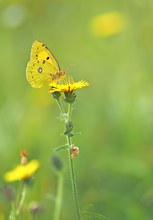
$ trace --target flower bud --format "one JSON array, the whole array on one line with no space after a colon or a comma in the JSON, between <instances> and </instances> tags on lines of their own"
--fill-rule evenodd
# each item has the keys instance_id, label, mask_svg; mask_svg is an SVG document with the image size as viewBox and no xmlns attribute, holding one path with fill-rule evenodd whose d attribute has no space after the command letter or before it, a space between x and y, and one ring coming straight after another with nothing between
<instances>
[{"instance_id":1,"label":"flower bud","mask_svg":"<svg viewBox=\"0 0 153 220\"><path fill-rule=\"evenodd\" d=\"M72 159L77 156L78 156L79 152L79 148L76 146L72 145L71 148L71 157Z\"/></svg>"},{"instance_id":2,"label":"flower bud","mask_svg":"<svg viewBox=\"0 0 153 220\"><path fill-rule=\"evenodd\" d=\"M14 188L10 186L5 186L3 189L3 194L4 196L7 200L11 200L15 199L16 193Z\"/></svg>"},{"instance_id":3,"label":"flower bud","mask_svg":"<svg viewBox=\"0 0 153 220\"><path fill-rule=\"evenodd\" d=\"M56 155L53 155L51 159L52 161L53 167L54 165L55 170L60 171L61 171L63 167L63 163L60 157Z\"/></svg>"},{"instance_id":4,"label":"flower bud","mask_svg":"<svg viewBox=\"0 0 153 220\"><path fill-rule=\"evenodd\" d=\"M22 151L20 155L21 155L21 165L26 165L27 163L27 158L28 154L27 151Z\"/></svg>"},{"instance_id":5,"label":"flower bud","mask_svg":"<svg viewBox=\"0 0 153 220\"><path fill-rule=\"evenodd\" d=\"M43 211L43 207L38 203L36 201L32 201L29 205L29 209L33 216L37 215L38 214Z\"/></svg>"}]
</instances>

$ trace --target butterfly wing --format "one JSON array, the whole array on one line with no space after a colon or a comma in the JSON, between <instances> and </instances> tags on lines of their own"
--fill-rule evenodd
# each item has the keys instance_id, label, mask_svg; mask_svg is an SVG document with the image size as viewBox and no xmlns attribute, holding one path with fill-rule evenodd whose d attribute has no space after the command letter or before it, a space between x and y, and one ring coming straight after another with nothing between
<instances>
[{"instance_id":1,"label":"butterfly wing","mask_svg":"<svg viewBox=\"0 0 153 220\"><path fill-rule=\"evenodd\" d=\"M55 58L46 45L39 41L35 41L32 46L31 53L31 57L29 58L34 59L40 60L39 59L43 60L47 60L47 62L51 64L56 70L57 71L59 72L60 68L58 63Z\"/></svg>"},{"instance_id":2,"label":"butterfly wing","mask_svg":"<svg viewBox=\"0 0 153 220\"><path fill-rule=\"evenodd\" d=\"M27 75L27 79L30 85L34 88L40 88L44 86L51 86L52 83L56 81L52 76L51 74L55 73L56 71L56 69L48 63L46 61L43 65L43 60L40 60L38 64L36 60L30 60L27 66L27 72L26 70Z\"/></svg>"},{"instance_id":3,"label":"butterfly wing","mask_svg":"<svg viewBox=\"0 0 153 220\"><path fill-rule=\"evenodd\" d=\"M26 76L28 81L31 86L35 88L39 88L45 86L49 86L54 82L58 81L64 74L60 69L58 62L56 60L53 55L49 50L43 43L39 41L35 41L32 46L30 60L27 66L26 72Z\"/></svg>"}]
</instances>

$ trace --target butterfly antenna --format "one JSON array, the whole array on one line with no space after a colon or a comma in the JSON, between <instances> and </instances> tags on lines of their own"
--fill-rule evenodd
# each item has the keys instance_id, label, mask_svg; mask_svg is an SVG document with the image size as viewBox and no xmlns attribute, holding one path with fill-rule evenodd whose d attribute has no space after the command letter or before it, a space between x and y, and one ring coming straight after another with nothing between
<instances>
[{"instance_id":1,"label":"butterfly antenna","mask_svg":"<svg viewBox=\"0 0 153 220\"><path fill-rule=\"evenodd\" d=\"M63 71L66 72L70 69L76 66L76 64L71 64Z\"/></svg>"}]
</instances>

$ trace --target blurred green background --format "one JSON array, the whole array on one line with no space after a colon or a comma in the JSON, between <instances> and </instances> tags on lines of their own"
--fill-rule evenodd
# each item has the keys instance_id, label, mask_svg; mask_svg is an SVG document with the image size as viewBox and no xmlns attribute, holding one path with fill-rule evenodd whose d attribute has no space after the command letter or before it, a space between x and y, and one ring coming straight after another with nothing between
<instances>
[{"instance_id":1,"label":"blurred green background","mask_svg":"<svg viewBox=\"0 0 153 220\"><path fill-rule=\"evenodd\" d=\"M95 211L104 215L110 220L152 220L153 211L153 101L153 2L149 0L131 0L127 1L117 0L83 0L51 0L17 1L1 0L0 7L0 101L0 170L1 180L0 213L1 219L8 219L10 204L4 197L3 191L6 185L13 187L17 190L19 183L4 183L3 178L4 173L19 163L21 150L28 150L30 159L39 159L41 166L35 177L34 182L26 199L27 206L33 200L43 205L43 210L38 219L51 219L54 209L54 200L56 193L56 186L57 180L51 164L51 157L54 148L65 143L65 139L61 134L63 130L63 124L57 119L59 115L57 106L48 93L48 88L32 89L26 80L25 73L27 63L29 59L31 47L34 40L40 40L48 46L57 59L62 69L66 68L71 64L77 64L68 71L76 80L85 80L91 83L90 87L78 91L73 116L75 130L83 133L79 136L74 137L74 142L80 149L80 154L75 160L78 194L80 206L82 208L92 204ZM73 220L74 216L67 153L63 151L60 155L64 164L64 185L63 204L61 212L61 220ZM114 12L119 15L117 19L111 16Z\"/></svg>"}]
</instances>

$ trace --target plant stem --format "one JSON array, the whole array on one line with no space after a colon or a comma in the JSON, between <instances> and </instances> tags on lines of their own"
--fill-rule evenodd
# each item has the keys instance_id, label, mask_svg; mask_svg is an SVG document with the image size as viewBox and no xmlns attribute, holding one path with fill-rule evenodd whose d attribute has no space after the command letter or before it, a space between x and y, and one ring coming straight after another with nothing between
<instances>
[{"instance_id":1,"label":"plant stem","mask_svg":"<svg viewBox=\"0 0 153 220\"><path fill-rule=\"evenodd\" d=\"M65 114L64 109L61 103L60 99L56 99L56 101L60 110L62 114Z\"/></svg>"},{"instance_id":2,"label":"plant stem","mask_svg":"<svg viewBox=\"0 0 153 220\"><path fill-rule=\"evenodd\" d=\"M13 202L12 205L11 211L9 216L9 220L16 220L15 206Z\"/></svg>"},{"instance_id":3,"label":"plant stem","mask_svg":"<svg viewBox=\"0 0 153 220\"><path fill-rule=\"evenodd\" d=\"M68 123L72 122L71 121L72 115L72 103L69 103L68 108Z\"/></svg>"},{"instance_id":4,"label":"plant stem","mask_svg":"<svg viewBox=\"0 0 153 220\"><path fill-rule=\"evenodd\" d=\"M23 189L21 195L21 196L16 212L16 216L18 216L23 205L25 199L26 191L26 185L24 182Z\"/></svg>"},{"instance_id":5,"label":"plant stem","mask_svg":"<svg viewBox=\"0 0 153 220\"><path fill-rule=\"evenodd\" d=\"M71 180L73 195L74 199L74 203L76 211L77 220L81 220L80 211L78 202L77 193L76 181L75 174L74 163L72 158L71 157L71 148L70 148L69 149L69 164L70 170ZM71 123L72 111L72 103L69 103L68 108L68 116L67 123L69 124ZM69 147L71 147L72 143L71 136L70 132L67 136L67 142L69 146Z\"/></svg>"},{"instance_id":6,"label":"plant stem","mask_svg":"<svg viewBox=\"0 0 153 220\"><path fill-rule=\"evenodd\" d=\"M55 205L55 208L53 220L59 220L60 218L60 212L62 203L63 187L63 176L61 172L58 172L57 177L58 175L57 190Z\"/></svg>"},{"instance_id":7,"label":"plant stem","mask_svg":"<svg viewBox=\"0 0 153 220\"><path fill-rule=\"evenodd\" d=\"M73 194L75 207L76 211L77 219L80 220L81 220L80 211L78 202L77 193L76 180L75 176L75 172L73 160L71 157L71 149L69 149L69 161L70 167L71 179Z\"/></svg>"},{"instance_id":8,"label":"plant stem","mask_svg":"<svg viewBox=\"0 0 153 220\"><path fill-rule=\"evenodd\" d=\"M76 183L75 172L73 159L71 157L71 149L72 141L71 132L69 131L66 137L67 137L67 143L69 146L69 163L71 179L72 188L74 200L74 204L76 211L77 220L81 220L80 210L79 207L77 195L77 190ZM67 118L65 118L65 124L71 125L70 124L73 122L71 121L72 115L72 103L69 103L68 106L68 111ZM60 210L60 204L56 204L57 207L56 208L54 216L54 220L58 220L60 211L58 211L58 209ZM64 109L60 101L60 99L56 99L56 101L60 110L63 115L65 115ZM58 197L58 191L57 193L57 199ZM60 203L59 200L58 203ZM57 215L57 217L55 216ZM57 211L57 214L56 213Z\"/></svg>"}]
</instances>

